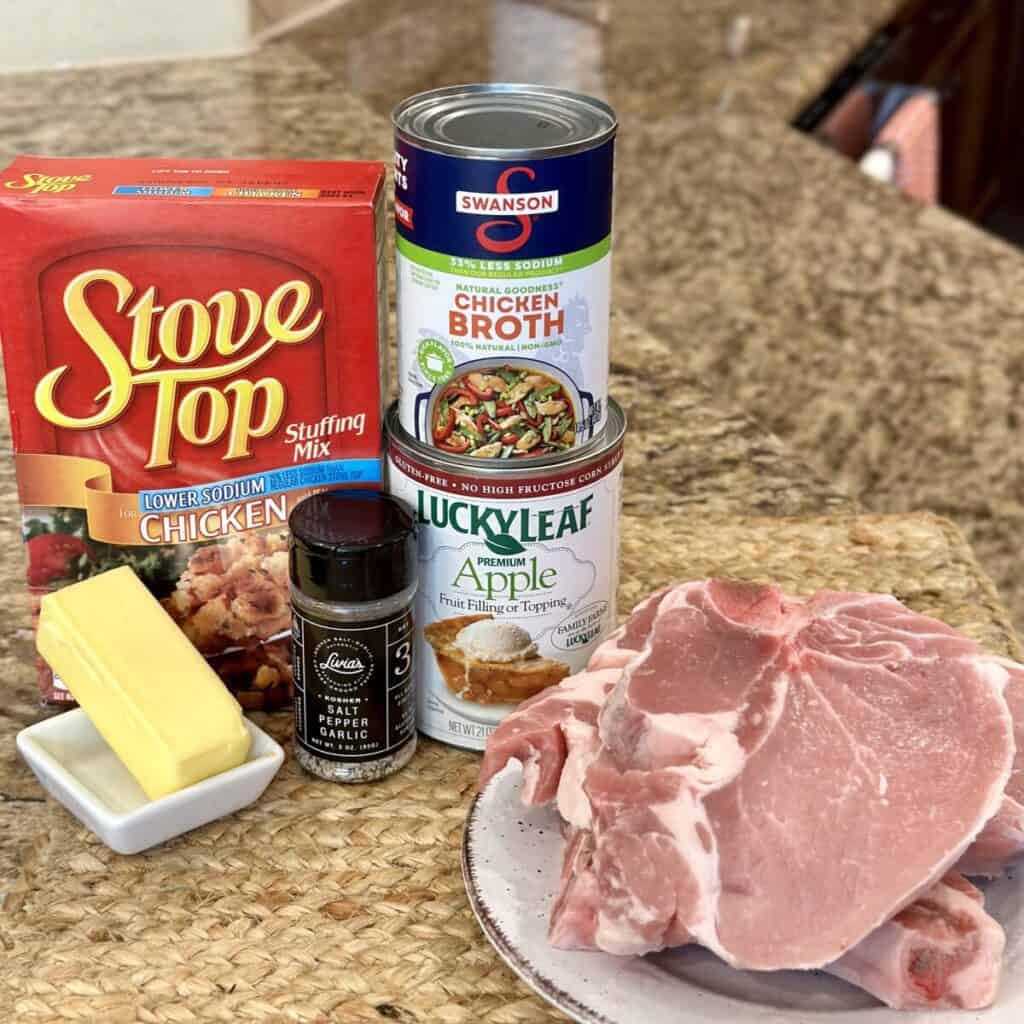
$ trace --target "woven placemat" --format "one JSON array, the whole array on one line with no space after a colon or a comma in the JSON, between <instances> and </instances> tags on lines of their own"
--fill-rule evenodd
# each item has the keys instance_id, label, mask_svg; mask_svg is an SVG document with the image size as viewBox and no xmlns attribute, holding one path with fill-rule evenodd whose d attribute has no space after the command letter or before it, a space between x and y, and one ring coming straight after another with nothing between
<instances>
[{"instance_id":1,"label":"woven placemat","mask_svg":"<svg viewBox=\"0 0 1024 1024\"><path fill-rule=\"evenodd\" d=\"M312 781L289 760L260 804L147 854L124 858L106 849L41 792L22 769L9 761L13 795L0 805L0 867L6 890L0 927L0 1017L11 1014L21 1021L164 1022L286 1020L524 1024L565 1019L521 985L482 938L465 899L459 866L460 831L476 778L478 756L424 741L410 769L382 783L352 788ZM998 653L1019 656L1018 644L997 598L955 526L933 516L712 520L696 514L668 525L633 516L624 517L622 607L671 579L723 574L778 581L795 592L829 587L892 591L917 610L941 616ZM262 720L279 739L287 741L289 718L279 714ZM7 716L0 742L8 758L17 716ZM17 696L30 705L27 682Z\"/></svg>"}]
</instances>

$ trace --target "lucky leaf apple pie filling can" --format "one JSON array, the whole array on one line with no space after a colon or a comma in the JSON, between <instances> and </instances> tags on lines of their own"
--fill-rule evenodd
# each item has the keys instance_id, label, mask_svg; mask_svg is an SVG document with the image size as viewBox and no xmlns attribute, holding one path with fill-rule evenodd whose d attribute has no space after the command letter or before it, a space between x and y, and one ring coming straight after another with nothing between
<instances>
[{"instance_id":1,"label":"lucky leaf apple pie filling can","mask_svg":"<svg viewBox=\"0 0 1024 1024\"><path fill-rule=\"evenodd\" d=\"M615 626L621 480L625 417L615 402L609 401L607 427L594 444L563 456L534 458L516 463L473 461L421 444L401 429L394 406L388 416L388 480L390 492L412 508L419 526L420 581L416 601L417 722L421 731L437 740L472 749L483 749L491 732L518 703L584 668L593 650Z\"/></svg>"},{"instance_id":2,"label":"lucky leaf apple pie filling can","mask_svg":"<svg viewBox=\"0 0 1024 1024\"><path fill-rule=\"evenodd\" d=\"M563 454L598 438L607 421L609 294L615 113L604 102L570 92L541 86L491 84L448 87L410 97L396 108L394 162L398 299L399 422L412 437L443 452L509 462L523 458Z\"/></svg>"}]
</instances>

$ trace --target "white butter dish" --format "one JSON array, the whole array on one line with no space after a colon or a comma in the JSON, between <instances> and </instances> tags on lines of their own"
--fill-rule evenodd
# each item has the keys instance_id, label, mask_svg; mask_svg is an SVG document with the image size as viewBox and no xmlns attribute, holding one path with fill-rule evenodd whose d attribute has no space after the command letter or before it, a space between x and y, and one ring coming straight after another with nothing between
<instances>
[{"instance_id":1,"label":"white butter dish","mask_svg":"<svg viewBox=\"0 0 1024 1024\"><path fill-rule=\"evenodd\" d=\"M245 763L156 800L150 800L80 708L29 726L17 735L17 748L44 788L110 848L122 854L137 853L236 811L258 800L285 760L283 748L248 719L243 720L252 742Z\"/></svg>"}]
</instances>

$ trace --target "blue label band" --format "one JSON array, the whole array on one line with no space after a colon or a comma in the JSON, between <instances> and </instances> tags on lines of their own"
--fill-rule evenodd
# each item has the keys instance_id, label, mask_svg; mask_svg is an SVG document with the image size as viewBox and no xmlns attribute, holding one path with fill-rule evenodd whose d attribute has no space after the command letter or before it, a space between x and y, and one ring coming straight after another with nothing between
<instances>
[{"instance_id":1,"label":"blue label band","mask_svg":"<svg viewBox=\"0 0 1024 1024\"><path fill-rule=\"evenodd\" d=\"M210 186L156 185L118 185L113 190L113 195L134 195L165 197L209 197L214 195L214 188Z\"/></svg>"},{"instance_id":2,"label":"blue label band","mask_svg":"<svg viewBox=\"0 0 1024 1024\"><path fill-rule=\"evenodd\" d=\"M173 489L143 491L139 493L140 510L147 513L177 512L225 504L302 488L351 484L381 483L382 477L381 459L342 459L272 470L217 482Z\"/></svg>"}]
</instances>

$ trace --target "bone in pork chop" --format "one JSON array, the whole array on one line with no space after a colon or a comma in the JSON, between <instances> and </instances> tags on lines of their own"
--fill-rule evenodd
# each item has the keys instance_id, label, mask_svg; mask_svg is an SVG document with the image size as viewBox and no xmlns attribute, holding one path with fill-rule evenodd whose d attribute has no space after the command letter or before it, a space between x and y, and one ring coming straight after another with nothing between
<instances>
[{"instance_id":1,"label":"bone in pork chop","mask_svg":"<svg viewBox=\"0 0 1024 1024\"><path fill-rule=\"evenodd\" d=\"M822 593L806 602L787 600L776 588L713 582L678 587L661 600L642 652L625 666L598 719L602 749L584 776L594 832L592 866L602 895L592 944L609 952L638 953L672 944L682 930L734 965L762 969L821 966L834 960L943 875L979 831L1001 801L1013 751L1009 716L1000 691L1007 673L989 665L973 642L941 623L918 616L890 597ZM676 883L666 899L665 878Z\"/></svg>"},{"instance_id":2,"label":"bone in pork chop","mask_svg":"<svg viewBox=\"0 0 1024 1024\"><path fill-rule=\"evenodd\" d=\"M557 799L559 811L567 822L578 827L589 826L589 806L582 792L582 775L599 746L597 727L598 715L606 697L620 679L621 670L617 668L581 672L523 702L512 714L508 715L489 739L481 767L479 783L481 788L513 758L523 764L522 801L528 805L544 805Z\"/></svg>"},{"instance_id":3,"label":"bone in pork chop","mask_svg":"<svg viewBox=\"0 0 1024 1024\"><path fill-rule=\"evenodd\" d=\"M957 873L952 872L825 970L862 988L895 1009L980 1009L992 1004L998 989L1005 935L1000 925L985 912L982 893Z\"/></svg>"},{"instance_id":4,"label":"bone in pork chop","mask_svg":"<svg viewBox=\"0 0 1024 1024\"><path fill-rule=\"evenodd\" d=\"M628 953L661 948L691 936L735 965L760 968L821 966L836 959L940 878L999 805L1013 751L1009 717L1000 691L1007 672L981 656L975 644L949 628L877 595L822 594L807 602L787 599L776 588L714 582L678 586L640 608L651 624L640 655L625 659L637 638L621 633L603 654L627 662L600 715L600 741L583 758L581 803L589 805L590 835L576 838L585 854L568 874L551 929L557 943ZM496 732L484 775L494 772L507 722ZM587 815L576 810L574 824L585 827Z\"/></svg>"},{"instance_id":5,"label":"bone in pork chop","mask_svg":"<svg viewBox=\"0 0 1024 1024\"><path fill-rule=\"evenodd\" d=\"M1002 927L986 913L981 892L959 875L951 872L891 919L883 923L834 963L824 966L825 971L859 987L894 1009L980 1009L992 1004L999 987L1005 938ZM558 946L579 947L581 937L594 933L602 897L595 874L588 869L593 848L592 832L574 828L569 834L563 861L562 886L553 911L551 941ZM690 943L689 935L678 933L676 945Z\"/></svg>"},{"instance_id":6,"label":"bone in pork chop","mask_svg":"<svg viewBox=\"0 0 1024 1024\"><path fill-rule=\"evenodd\" d=\"M898 914L877 928L825 970L859 987L896 1009L953 1008L978 1009L991 1004L998 988L1005 937L1001 927L984 910L980 891L952 872ZM582 789L582 775L600 747L596 722L602 701L620 675L600 670L582 674L538 696L503 722L489 744L482 775L482 786L513 758L532 765L530 779L523 783L522 796L527 804L544 804L556 800L567 825L560 894L552 911L551 942L562 947L584 947L595 932L600 895L596 877L589 867L593 848L589 804ZM596 652L591 664L608 664L607 654L621 652L620 637L613 637ZM680 944L691 941L689 935L677 935Z\"/></svg>"},{"instance_id":7,"label":"bone in pork chop","mask_svg":"<svg viewBox=\"0 0 1024 1024\"><path fill-rule=\"evenodd\" d=\"M1006 659L992 658L992 663L1009 673L1003 693L1014 724L1016 750L1013 768L1000 807L956 865L959 872L971 876L996 877L1004 873L1010 864L1024 856L1024 665ZM607 640L595 650L588 668L624 667L642 648L650 631L657 610L670 587L654 594L639 605L628 620Z\"/></svg>"}]
</instances>

